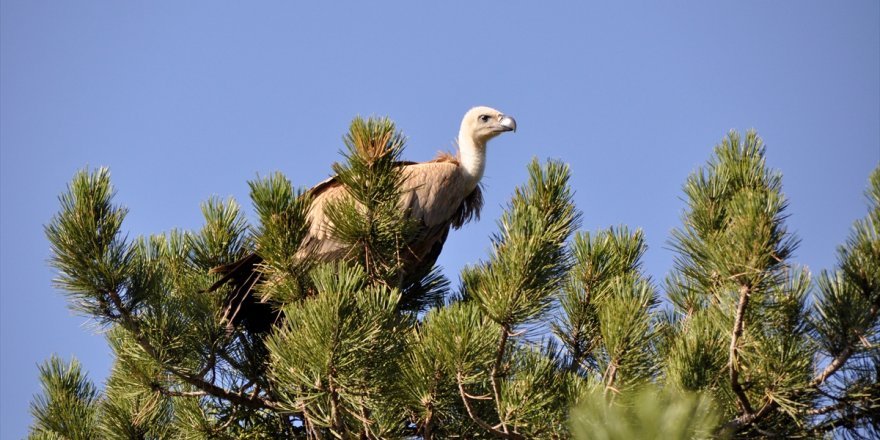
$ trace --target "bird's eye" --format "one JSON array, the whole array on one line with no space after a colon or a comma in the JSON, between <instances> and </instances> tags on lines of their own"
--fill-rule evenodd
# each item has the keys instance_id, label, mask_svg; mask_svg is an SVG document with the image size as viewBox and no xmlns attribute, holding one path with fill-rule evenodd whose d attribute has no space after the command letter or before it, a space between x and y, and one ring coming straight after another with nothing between
<instances>
[{"instance_id":1,"label":"bird's eye","mask_svg":"<svg viewBox=\"0 0 880 440\"><path fill-rule=\"evenodd\" d=\"M481 115L479 118L480 121L484 123L489 121L490 117L487 115Z\"/></svg>"}]
</instances>

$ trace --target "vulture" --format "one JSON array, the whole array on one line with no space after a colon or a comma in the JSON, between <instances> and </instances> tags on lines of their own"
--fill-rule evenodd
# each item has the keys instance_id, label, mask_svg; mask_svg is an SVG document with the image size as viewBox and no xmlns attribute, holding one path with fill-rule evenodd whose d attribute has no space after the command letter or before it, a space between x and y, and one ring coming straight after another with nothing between
<instances>
[{"instance_id":1,"label":"vulture","mask_svg":"<svg viewBox=\"0 0 880 440\"><path fill-rule=\"evenodd\" d=\"M492 108L481 106L470 109L462 119L457 140L458 155L443 153L429 162L399 162L404 178L399 206L415 220L420 228L414 242L407 243L411 254L405 257L403 271L407 274L425 273L435 264L451 227L457 229L470 220L478 218L482 203L480 183L485 167L487 142L502 133L516 130L516 122L514 118ZM207 291L213 291L229 283L231 288L226 299L223 319L230 330L242 324L251 333L262 333L268 331L279 317L279 312L269 304L261 301L252 291L252 287L259 282L262 259L257 252L232 263L214 268L210 271L223 276ZM325 215L324 208L327 202L346 195L346 189L333 176L310 189L312 202L307 212L309 229L297 253L322 261L331 261L343 258L346 252L345 246L334 239L330 233L329 221Z\"/></svg>"}]
</instances>

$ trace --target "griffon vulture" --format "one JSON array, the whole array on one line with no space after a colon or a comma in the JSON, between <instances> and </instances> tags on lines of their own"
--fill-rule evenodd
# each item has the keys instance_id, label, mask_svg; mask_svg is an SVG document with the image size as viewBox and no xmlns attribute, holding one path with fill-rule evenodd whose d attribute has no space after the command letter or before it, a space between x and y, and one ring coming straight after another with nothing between
<instances>
[{"instance_id":1,"label":"griffon vulture","mask_svg":"<svg viewBox=\"0 0 880 440\"><path fill-rule=\"evenodd\" d=\"M420 163L401 162L405 175L400 204L421 226L416 242L407 244L411 254L405 258L404 273L420 273L433 266L447 237L450 228L458 228L471 219L478 218L482 200L479 184L484 172L487 142L501 133L516 130L516 120L492 108L480 106L469 110L462 120L457 140L458 156L442 154L432 161ZM224 320L231 329L242 322L248 330L254 332L268 331L279 315L271 306L254 297L251 288L259 281L261 257L255 253L233 263L211 270L224 276L208 290L212 291L229 282L233 286L227 298ZM332 238L324 210L326 201L345 196L346 189L332 177L311 188L312 203L308 211L309 230L301 245L300 252L307 248L309 257L328 262L341 258L345 252L344 246Z\"/></svg>"}]
</instances>

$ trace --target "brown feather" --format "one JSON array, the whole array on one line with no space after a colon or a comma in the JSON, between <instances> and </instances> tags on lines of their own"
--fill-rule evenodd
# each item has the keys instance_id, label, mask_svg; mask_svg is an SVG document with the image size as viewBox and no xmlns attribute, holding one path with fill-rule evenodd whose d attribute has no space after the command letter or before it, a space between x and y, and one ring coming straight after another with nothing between
<instances>
[{"instance_id":1,"label":"brown feather","mask_svg":"<svg viewBox=\"0 0 880 440\"><path fill-rule=\"evenodd\" d=\"M447 162L455 164L460 166L460 161L458 155L451 153L447 151L438 151L437 156L430 162Z\"/></svg>"}]
</instances>

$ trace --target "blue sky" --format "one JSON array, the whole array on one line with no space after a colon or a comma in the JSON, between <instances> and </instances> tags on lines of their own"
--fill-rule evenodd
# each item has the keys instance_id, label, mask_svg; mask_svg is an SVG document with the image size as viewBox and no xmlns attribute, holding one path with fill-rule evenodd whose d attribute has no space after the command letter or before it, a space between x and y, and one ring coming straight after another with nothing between
<instances>
[{"instance_id":1,"label":"blue sky","mask_svg":"<svg viewBox=\"0 0 880 440\"><path fill-rule=\"evenodd\" d=\"M38 388L36 365L53 354L79 358L95 380L104 380L112 359L99 329L67 309L65 297L52 287L48 245L41 228L58 208L57 198L73 174L82 167L110 166L119 202L131 210L124 227L131 236L200 227L199 203L214 195L235 197L252 214L245 181L278 169L299 186L310 186L326 177L342 146L341 137L354 115L389 115L409 137L406 159L423 161L452 146L462 114L473 105L491 105L517 118L519 131L496 139L489 147L483 220L451 235L439 262L454 281L461 266L484 257L502 205L526 175L525 165L532 157L561 159L571 165L577 202L587 231L619 224L644 228L650 246L644 268L659 281L672 266L668 232L680 224L682 185L730 129L756 129L766 142L768 166L781 170L790 204L788 227L803 240L793 260L816 271L833 266L835 247L844 240L853 221L866 213L863 191L870 171L880 163L880 4L875 0L836 2L795 1L542 3L530 2L351 2L325 7L287 2L146 2L1 0L0 9L0 351L0 438L23 438L31 421L26 407Z\"/></svg>"}]
</instances>

